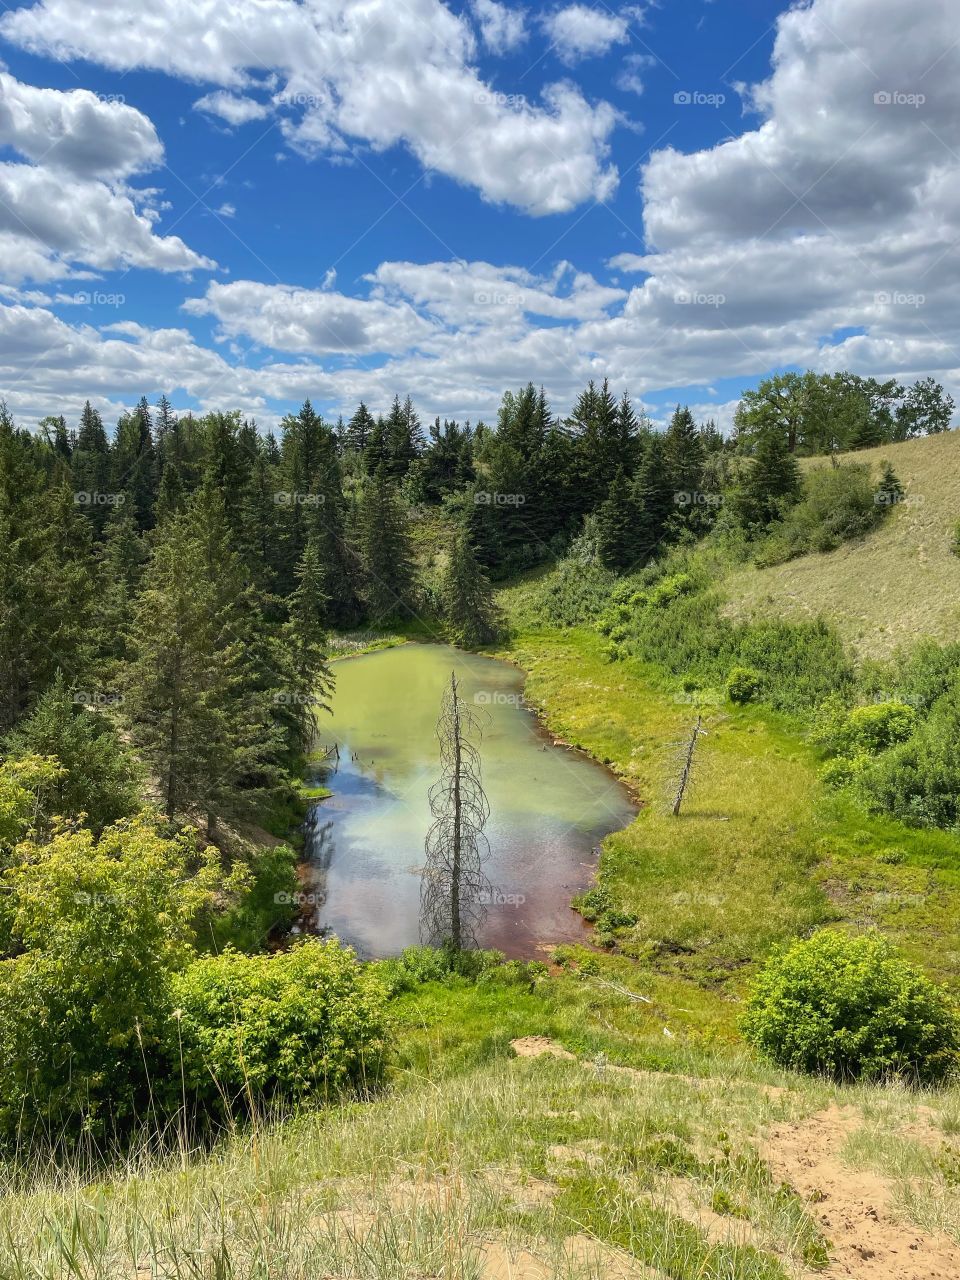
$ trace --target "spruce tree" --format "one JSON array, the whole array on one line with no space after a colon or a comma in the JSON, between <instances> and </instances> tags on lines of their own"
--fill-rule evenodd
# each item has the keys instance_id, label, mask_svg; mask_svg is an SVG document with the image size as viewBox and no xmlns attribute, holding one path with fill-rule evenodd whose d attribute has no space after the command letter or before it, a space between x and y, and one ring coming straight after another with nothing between
<instances>
[{"instance_id":1,"label":"spruce tree","mask_svg":"<svg viewBox=\"0 0 960 1280\"><path fill-rule=\"evenodd\" d=\"M357 409L347 424L345 434L345 447L356 454L363 454L366 449L375 424L374 419L362 399Z\"/></svg>"},{"instance_id":2,"label":"spruce tree","mask_svg":"<svg viewBox=\"0 0 960 1280\"><path fill-rule=\"evenodd\" d=\"M455 534L448 563L442 580L441 595L444 618L450 639L456 644L468 647L476 647L496 640L500 630L491 584L478 564L466 527L460 527Z\"/></svg>"},{"instance_id":3,"label":"spruce tree","mask_svg":"<svg viewBox=\"0 0 960 1280\"><path fill-rule=\"evenodd\" d=\"M596 514L596 530L598 550L601 561L606 567L619 571L627 570L635 566L639 548L638 534L641 524L635 499L622 466L617 472L606 499L600 506Z\"/></svg>"},{"instance_id":4,"label":"spruce tree","mask_svg":"<svg viewBox=\"0 0 960 1280\"><path fill-rule=\"evenodd\" d=\"M672 520L676 507L673 484L666 462L663 437L658 434L651 437L633 485L633 497L636 509L636 557L638 565L644 564L662 550L669 540Z\"/></svg>"},{"instance_id":5,"label":"spruce tree","mask_svg":"<svg viewBox=\"0 0 960 1280\"><path fill-rule=\"evenodd\" d=\"M360 544L364 578L364 597L368 615L373 622L378 623L407 614L412 602L414 575L405 513L385 467L381 467L365 484L360 507Z\"/></svg>"},{"instance_id":6,"label":"spruce tree","mask_svg":"<svg viewBox=\"0 0 960 1280\"><path fill-rule=\"evenodd\" d=\"M798 501L801 489L801 478L798 464L783 433L774 427L760 432L757 438L752 464L734 495L734 507L741 523L749 530L756 532L762 531L784 514L787 509Z\"/></svg>"}]
</instances>

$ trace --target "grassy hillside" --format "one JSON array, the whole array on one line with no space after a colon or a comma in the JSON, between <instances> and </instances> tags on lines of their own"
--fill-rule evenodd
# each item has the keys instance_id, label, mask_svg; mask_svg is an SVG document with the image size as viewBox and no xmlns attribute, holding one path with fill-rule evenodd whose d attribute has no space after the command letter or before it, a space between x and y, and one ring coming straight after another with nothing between
<instances>
[{"instance_id":1,"label":"grassy hillside","mask_svg":"<svg viewBox=\"0 0 960 1280\"><path fill-rule=\"evenodd\" d=\"M739 570L724 583L731 615L742 617L757 613L796 619L827 615L856 652L864 656L885 656L898 646L925 636L944 641L960 635L960 559L949 551L952 532L960 516L960 431L847 454L850 459L874 464L889 459L904 486L909 500L895 508L886 522L863 542L847 544L826 555L811 554L772 568ZM819 458L804 465L826 465Z\"/></svg>"},{"instance_id":2,"label":"grassy hillside","mask_svg":"<svg viewBox=\"0 0 960 1280\"><path fill-rule=\"evenodd\" d=\"M6 1183L0 1207L0 1274L9 1277L166 1280L599 1280L794 1280L819 1274L885 1280L927 1280L956 1274L960 1263L960 1219L955 1191L960 1094L915 1095L899 1089L845 1089L763 1072L734 1056L712 1069L666 1043L657 1072L618 1065L611 1022L627 1028L634 1005L608 990L565 996L564 981L539 995L451 988L432 983L405 998L398 1012L402 1055L391 1090L378 1100L308 1113L280 1125L261 1125L224 1142L212 1153L135 1157L111 1174L23 1175ZM449 1028L464 1025L463 1004L471 1011L472 1061L462 1064L450 1056ZM593 1042L590 1053L570 1051L585 1040Z\"/></svg>"}]
</instances>

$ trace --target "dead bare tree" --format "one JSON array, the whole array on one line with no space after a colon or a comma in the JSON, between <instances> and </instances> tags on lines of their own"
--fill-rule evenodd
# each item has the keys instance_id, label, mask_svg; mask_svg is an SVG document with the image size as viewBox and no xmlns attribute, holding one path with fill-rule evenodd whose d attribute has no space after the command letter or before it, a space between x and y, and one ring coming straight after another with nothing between
<instances>
[{"instance_id":1,"label":"dead bare tree","mask_svg":"<svg viewBox=\"0 0 960 1280\"><path fill-rule=\"evenodd\" d=\"M680 757L680 771L672 808L672 816L679 816L683 802L691 782L696 746L701 736L707 736L707 730L702 727L703 715L698 713L697 719L689 739L682 746Z\"/></svg>"},{"instance_id":2,"label":"dead bare tree","mask_svg":"<svg viewBox=\"0 0 960 1280\"><path fill-rule=\"evenodd\" d=\"M489 853L489 845L483 829L489 816L489 805L481 782L481 756L471 737L480 738L482 729L478 716L462 699L455 671L443 696L436 734L440 743L441 777L430 789L429 798L433 821L425 841L426 862L421 883L421 938L432 945L448 944L458 951L475 945L484 914L484 899L489 896L483 865Z\"/></svg>"}]
</instances>

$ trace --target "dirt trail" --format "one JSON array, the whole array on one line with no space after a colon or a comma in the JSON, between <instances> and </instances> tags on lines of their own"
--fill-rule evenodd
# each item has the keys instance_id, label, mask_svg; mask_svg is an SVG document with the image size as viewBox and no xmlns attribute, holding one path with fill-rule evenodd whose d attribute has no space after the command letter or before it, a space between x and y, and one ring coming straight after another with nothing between
<instances>
[{"instance_id":1,"label":"dirt trail","mask_svg":"<svg viewBox=\"0 0 960 1280\"><path fill-rule=\"evenodd\" d=\"M808 1210L830 1243L831 1264L817 1274L837 1280L960 1280L960 1246L949 1237L924 1232L895 1214L892 1180L866 1169L849 1167L840 1157L847 1138L863 1125L863 1117L855 1107L834 1105L806 1119L775 1124L768 1130L760 1152L775 1178L788 1184L807 1202ZM576 1061L575 1056L547 1037L533 1036L511 1042L517 1057L552 1056ZM707 1088L731 1083L724 1080L654 1073L607 1064L604 1069L650 1079L674 1078ZM907 1129L929 1140L934 1131L929 1119L925 1115ZM756 1089L773 1098L791 1092L782 1088L757 1085ZM594 1065L580 1060L585 1068Z\"/></svg>"},{"instance_id":2,"label":"dirt trail","mask_svg":"<svg viewBox=\"0 0 960 1280\"><path fill-rule=\"evenodd\" d=\"M831 1242L831 1265L819 1274L828 1277L848 1277L857 1280L956 1280L960 1275L960 1247L948 1237L929 1235L894 1215L891 1181L878 1173L844 1164L840 1155L844 1142L863 1122L856 1108L832 1106L807 1119L772 1126L760 1152L776 1177L788 1183L808 1201L809 1211L818 1221L825 1237Z\"/></svg>"}]
</instances>

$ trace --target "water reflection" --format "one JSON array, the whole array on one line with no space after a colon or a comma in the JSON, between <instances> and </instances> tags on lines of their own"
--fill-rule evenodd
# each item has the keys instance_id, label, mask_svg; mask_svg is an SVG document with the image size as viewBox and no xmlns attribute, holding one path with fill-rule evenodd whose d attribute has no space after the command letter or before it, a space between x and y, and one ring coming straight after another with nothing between
<instances>
[{"instance_id":1,"label":"water reflection","mask_svg":"<svg viewBox=\"0 0 960 1280\"><path fill-rule=\"evenodd\" d=\"M606 770L577 754L547 744L532 714L521 704L522 674L508 665L436 645L410 645L339 662L332 716L322 726L322 744L335 753L329 773L317 767L312 781L323 779L335 794L312 809L307 822L304 888L314 905L311 929L334 933L369 957L394 954L419 940L420 873L424 862L423 843L431 818L426 793L440 770L435 727L443 687L455 665L466 697L485 707L488 721L482 741L483 777L492 812L486 828L492 853L485 869L490 888L480 942L515 956L534 956L539 943L582 939L583 921L569 907L570 898L592 882L597 847L604 835L625 825L636 812L626 792Z\"/></svg>"}]
</instances>

